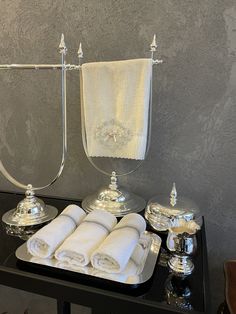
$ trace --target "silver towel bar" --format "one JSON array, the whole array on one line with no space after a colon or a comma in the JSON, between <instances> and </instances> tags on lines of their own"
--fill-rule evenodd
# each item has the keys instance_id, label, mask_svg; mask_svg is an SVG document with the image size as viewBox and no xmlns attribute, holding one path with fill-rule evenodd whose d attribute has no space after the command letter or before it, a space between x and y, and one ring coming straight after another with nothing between
<instances>
[{"instance_id":1,"label":"silver towel bar","mask_svg":"<svg viewBox=\"0 0 236 314\"><path fill-rule=\"evenodd\" d=\"M81 43L80 43L78 51L79 64L78 65L70 64L22 64L1 64L0 66L0 70L13 70L17 69L24 70L63 70L61 69L68 70L79 70L81 67L81 60L83 57L83 52ZM161 64L164 60L153 59L153 53L157 51L156 35L154 35L153 40L150 46L151 56L153 60L153 65ZM59 49L64 51L64 55L65 55L67 51L66 47L60 44ZM64 37L62 34L62 38L64 42Z\"/></svg>"}]
</instances>

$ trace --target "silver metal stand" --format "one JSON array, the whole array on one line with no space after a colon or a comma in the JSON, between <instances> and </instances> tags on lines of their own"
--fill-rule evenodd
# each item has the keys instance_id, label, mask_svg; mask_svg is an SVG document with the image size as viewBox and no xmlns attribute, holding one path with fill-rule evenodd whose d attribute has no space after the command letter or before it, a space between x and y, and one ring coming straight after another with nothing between
<instances>
[{"instance_id":1,"label":"silver metal stand","mask_svg":"<svg viewBox=\"0 0 236 314\"><path fill-rule=\"evenodd\" d=\"M65 57L67 50L64 39L64 35L62 33L59 49L61 56L61 64L8 64L0 65L0 70L61 70L61 93L62 99L61 103L63 134L63 144L61 164L58 172L55 177L51 180L49 184L39 187L34 187L30 184L23 184L15 179L6 169L0 159L0 171L6 179L19 188L25 190L26 197L18 204L16 208L9 211L3 215L2 220L4 222L7 232L11 234L18 235L23 237L32 234L38 227L54 218L57 214L57 208L47 205L45 205L43 201L35 197L35 191L41 190L50 186L59 178L63 170L65 162L67 150L67 134L66 111L66 70L80 70L83 54L81 43L78 51L79 65L66 64ZM88 212L96 208L100 208L111 211L117 216L122 216L130 212L139 212L144 208L146 203L144 199L132 193L127 192L122 188L118 186L117 178L124 175L127 175L135 171L142 163L142 161L132 170L126 173L118 174L116 172L108 173L99 168L91 159L87 154L88 159L94 167L111 178L111 184L107 187L102 189L95 195L87 197L83 202L83 206ZM155 34L151 46L151 56L152 60L157 47ZM82 116L82 134L85 151L86 151L84 128L84 120ZM162 63L162 60L153 60L153 64L157 64ZM147 150L148 152L150 141L150 136ZM150 124L149 126L149 135L150 133Z\"/></svg>"},{"instance_id":2,"label":"silver metal stand","mask_svg":"<svg viewBox=\"0 0 236 314\"><path fill-rule=\"evenodd\" d=\"M45 205L43 201L35 197L35 192L51 186L60 176L63 170L67 152L67 130L66 107L66 70L78 70L81 66L73 65L66 65L65 58L67 50L64 40L64 35L62 34L58 52L61 54L61 64L22 64L0 65L0 69L5 70L12 70L16 69L23 70L31 69L36 70L61 70L61 100L62 122L63 135L62 144L62 156L59 170L54 178L46 185L38 187L34 187L30 184L25 185L15 179L5 168L1 160L0 161L0 170L5 178L17 187L26 190L25 195L27 196L21 201L20 201L16 208L7 212L3 215L2 220L5 225L7 233L25 238L26 238L36 231L40 227L47 222L53 219L57 214L57 210L54 206Z\"/></svg>"},{"instance_id":3,"label":"silver metal stand","mask_svg":"<svg viewBox=\"0 0 236 314\"><path fill-rule=\"evenodd\" d=\"M132 212L140 212L145 208L146 202L143 198L133 193L127 191L123 188L119 186L117 181L119 177L130 174L137 170L143 162L143 160L138 163L136 167L132 170L125 173L119 174L115 171L112 171L112 173L108 173L96 165L92 159L88 154L87 149L86 135L85 128L85 121L82 108L81 110L82 114L82 133L83 143L84 149L88 159L93 166L100 172L110 177L111 182L108 186L100 188L97 192L93 194L88 196L83 200L82 205L85 211L89 212L95 209L101 209L106 210L114 214L115 216L120 217ZM151 87L150 99L149 116L149 121L148 140L146 152L146 157L149 150L150 142L151 130L152 98L152 85ZM152 61L153 59L153 65L161 63L164 61L158 59L154 60L154 53L157 50L156 35L154 35L153 40L150 46L151 56ZM81 107L83 108L83 103L81 103Z\"/></svg>"}]
</instances>

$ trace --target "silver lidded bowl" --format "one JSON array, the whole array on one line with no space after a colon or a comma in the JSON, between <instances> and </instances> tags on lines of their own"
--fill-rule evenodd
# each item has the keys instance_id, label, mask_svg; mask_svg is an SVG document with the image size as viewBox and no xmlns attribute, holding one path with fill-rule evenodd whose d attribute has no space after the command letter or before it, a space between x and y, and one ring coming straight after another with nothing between
<instances>
[{"instance_id":1,"label":"silver lidded bowl","mask_svg":"<svg viewBox=\"0 0 236 314\"><path fill-rule=\"evenodd\" d=\"M175 183L173 183L173 187L169 196L163 195L156 196L150 199L145 210L145 217L148 223L154 230L159 231L166 231L171 227L173 219L175 222L179 219L183 219L189 221L195 219L199 216L199 210L196 204L189 199L182 197L177 197L177 192Z\"/></svg>"}]
</instances>

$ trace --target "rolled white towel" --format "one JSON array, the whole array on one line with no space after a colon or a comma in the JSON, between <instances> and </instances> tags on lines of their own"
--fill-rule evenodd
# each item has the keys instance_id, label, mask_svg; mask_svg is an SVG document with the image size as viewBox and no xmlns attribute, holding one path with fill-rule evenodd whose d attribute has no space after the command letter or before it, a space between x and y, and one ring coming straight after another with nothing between
<instances>
[{"instance_id":1,"label":"rolled white towel","mask_svg":"<svg viewBox=\"0 0 236 314\"><path fill-rule=\"evenodd\" d=\"M55 259L51 258L43 258L35 257L33 256L30 260L30 262L38 264L47 266L54 267L56 266Z\"/></svg>"},{"instance_id":2,"label":"rolled white towel","mask_svg":"<svg viewBox=\"0 0 236 314\"><path fill-rule=\"evenodd\" d=\"M83 274L90 275L91 273L92 267L84 266L86 267L80 267L76 265L72 265L71 263L57 261L56 259L52 259L55 261L55 267L62 269L67 270L74 272L82 273Z\"/></svg>"},{"instance_id":3,"label":"rolled white towel","mask_svg":"<svg viewBox=\"0 0 236 314\"><path fill-rule=\"evenodd\" d=\"M119 282L125 283L129 281L128 279L134 277L135 278L139 277L135 274L137 269L137 268L135 264L132 260L129 260L128 263L123 271L119 273L110 273L96 269L91 267L92 270L93 268L92 275L101 278Z\"/></svg>"},{"instance_id":4,"label":"rolled white towel","mask_svg":"<svg viewBox=\"0 0 236 314\"><path fill-rule=\"evenodd\" d=\"M91 262L94 268L110 273L118 273L122 272L125 268L138 242L141 235L146 229L146 223L144 219L141 215L135 213L131 213L123 217L120 221L115 227L110 234L102 243L97 250L93 253L91 258Z\"/></svg>"},{"instance_id":5,"label":"rolled white towel","mask_svg":"<svg viewBox=\"0 0 236 314\"><path fill-rule=\"evenodd\" d=\"M139 282L139 275L143 270L143 266L144 266L148 251L149 251L149 242L146 238L141 236L142 239L140 239L133 252L125 268L122 272L118 273L110 273L96 269L97 268L92 268L93 270L92 275L103 278L111 280L125 283L134 284Z\"/></svg>"},{"instance_id":6,"label":"rolled white towel","mask_svg":"<svg viewBox=\"0 0 236 314\"><path fill-rule=\"evenodd\" d=\"M27 242L27 248L30 254L36 257L44 258L48 258L52 256L57 248L61 245L64 240L74 231L84 218L86 214L83 209L76 205L73 204L66 207L59 216L58 215L55 219L35 233Z\"/></svg>"},{"instance_id":7,"label":"rolled white towel","mask_svg":"<svg viewBox=\"0 0 236 314\"><path fill-rule=\"evenodd\" d=\"M116 225L117 221L116 217L112 214L103 210L94 210L90 213L89 213L80 225L71 236L67 238L65 242L56 250L55 255L57 260L70 263L74 265L81 266L86 266L90 262L90 258L95 249L98 247L111 231L114 226Z\"/></svg>"}]
</instances>

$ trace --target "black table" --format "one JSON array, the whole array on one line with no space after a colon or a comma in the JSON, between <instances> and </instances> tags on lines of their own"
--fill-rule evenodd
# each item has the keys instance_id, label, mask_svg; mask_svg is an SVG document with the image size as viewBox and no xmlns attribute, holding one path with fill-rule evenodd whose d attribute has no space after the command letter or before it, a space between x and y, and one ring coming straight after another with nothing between
<instances>
[{"instance_id":1,"label":"black table","mask_svg":"<svg viewBox=\"0 0 236 314\"><path fill-rule=\"evenodd\" d=\"M164 266L166 253L165 248L165 234L161 235L163 239L163 245L162 252L159 257L152 279L143 286L127 291L123 291L122 289L107 287L99 283L83 280L73 280L73 277L68 278L59 274L53 274L46 270L45 271L23 267L15 256L15 251L24 241L18 238L7 235L1 225L0 232L0 284L57 299L58 308L58 314L70 314L70 303L78 304L92 308L92 314L106 314L110 313L115 314L121 313L126 314L134 313L139 314L157 314L186 313L186 311L193 314L202 313L210 314L210 301L207 256L206 243L204 223L202 229L197 235L198 247L197 253L194 258L195 270L193 274L184 279L175 277L169 272L168 267ZM20 194L4 192L0 192L0 214L2 216L7 211L15 207L18 202L24 197ZM79 205L80 201L43 197L44 201L48 204L56 206L60 211L70 204L74 203Z\"/></svg>"}]
</instances>

